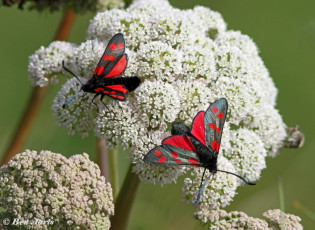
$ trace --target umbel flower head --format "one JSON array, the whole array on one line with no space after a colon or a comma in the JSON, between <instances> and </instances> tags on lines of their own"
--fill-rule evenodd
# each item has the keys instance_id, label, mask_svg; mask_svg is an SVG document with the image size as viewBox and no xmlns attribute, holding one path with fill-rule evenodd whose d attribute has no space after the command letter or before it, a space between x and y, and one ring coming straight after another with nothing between
<instances>
[{"instance_id":1,"label":"umbel flower head","mask_svg":"<svg viewBox=\"0 0 315 230\"><path fill-rule=\"evenodd\" d=\"M114 214L114 209L112 191L111 186L100 173L100 169L94 162L90 161L86 153L72 156L68 159L62 155L48 151L41 151L39 154L35 151L26 150L26 151L17 155L9 161L9 163L0 168L0 205L2 209L0 212L0 219L8 218L10 219L17 218L21 221L33 221L37 219L43 221L50 220L51 225L24 225L32 229L67 229L110 229L110 224L109 217Z\"/></svg>"},{"instance_id":2,"label":"umbel flower head","mask_svg":"<svg viewBox=\"0 0 315 230\"><path fill-rule=\"evenodd\" d=\"M151 149L160 144L164 137L170 136L171 122L182 121L189 125L198 111L206 109L214 101L223 97L227 99L229 108L222 138L218 169L234 172L253 181L258 180L262 169L266 168L265 161L266 156L275 156L286 136L285 126L277 109L275 109L277 90L267 70L258 54L258 50L254 42L246 35L226 29L226 24L220 14L205 7L197 6L193 9L181 10L174 8L165 0L136 0L125 10L115 9L99 13L91 20L87 33L87 41L79 45L65 43L52 43L49 47L40 49L30 59L30 80L35 85L48 84L52 74L66 74L61 67L61 61L55 61L62 56L67 66L84 80L90 78L99 59L110 38L118 32L123 33L126 41L126 52L129 56L129 62L125 75L141 77L142 84L118 106L115 101L108 101L108 108L97 113L89 95L83 96L79 94L64 111L61 105L81 87L76 79L71 79L62 87L54 101L53 112L58 124L67 129L70 134L77 133L86 136L92 128L98 137L106 139L110 148L119 144L126 148L130 148L130 160L134 164L133 171L138 174L141 180L152 183L165 184L173 182L190 168L154 166L143 163L143 156ZM243 183L232 175L217 173L205 187L198 209L211 209L227 206L233 199L237 187ZM184 200L191 202L196 198L203 170L194 168L186 177L183 189ZM37 67L36 62L45 63L47 58L48 67L42 65Z\"/></svg>"},{"instance_id":3,"label":"umbel flower head","mask_svg":"<svg viewBox=\"0 0 315 230\"><path fill-rule=\"evenodd\" d=\"M233 211L229 213L223 210L209 210L196 212L195 215L205 224L209 225L210 230L224 229L228 230L235 229L245 229L268 230L284 230L282 229L291 230L302 230L303 228L300 223L301 219L299 217L292 214L288 214L284 213L278 209L273 210L269 210L263 213L266 220L252 217L250 217L243 212Z\"/></svg>"}]
</instances>

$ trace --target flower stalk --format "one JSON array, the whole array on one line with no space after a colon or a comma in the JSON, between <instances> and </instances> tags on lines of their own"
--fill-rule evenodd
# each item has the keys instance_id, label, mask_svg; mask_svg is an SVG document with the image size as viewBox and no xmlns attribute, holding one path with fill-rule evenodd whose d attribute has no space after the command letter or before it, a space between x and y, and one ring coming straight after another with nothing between
<instances>
[{"instance_id":1,"label":"flower stalk","mask_svg":"<svg viewBox=\"0 0 315 230\"><path fill-rule=\"evenodd\" d=\"M108 156L108 152L106 148L106 144L104 139L96 138L96 143L97 161L101 171L102 176L104 176L107 182L108 181L109 181Z\"/></svg>"},{"instance_id":2,"label":"flower stalk","mask_svg":"<svg viewBox=\"0 0 315 230\"><path fill-rule=\"evenodd\" d=\"M25 110L19 125L15 132L10 144L1 163L1 165L7 164L12 157L17 154L24 142L31 128L35 118L45 96L48 87L43 87L35 86L32 92L27 106ZM58 40L63 41L67 39L73 24L75 17L74 11L72 9L68 9L64 14L54 37L54 40Z\"/></svg>"},{"instance_id":3,"label":"flower stalk","mask_svg":"<svg viewBox=\"0 0 315 230\"><path fill-rule=\"evenodd\" d=\"M135 173L132 172L132 165L130 165L126 176L122 187L115 203L115 215L111 217L111 230L122 230L127 229L129 215L140 183L140 181L138 177Z\"/></svg>"},{"instance_id":4,"label":"flower stalk","mask_svg":"<svg viewBox=\"0 0 315 230\"><path fill-rule=\"evenodd\" d=\"M114 200L116 199L118 194L119 188L118 174L117 157L117 150L118 149L114 148L110 150L109 149L107 154L108 160L109 180L112 186Z\"/></svg>"}]
</instances>

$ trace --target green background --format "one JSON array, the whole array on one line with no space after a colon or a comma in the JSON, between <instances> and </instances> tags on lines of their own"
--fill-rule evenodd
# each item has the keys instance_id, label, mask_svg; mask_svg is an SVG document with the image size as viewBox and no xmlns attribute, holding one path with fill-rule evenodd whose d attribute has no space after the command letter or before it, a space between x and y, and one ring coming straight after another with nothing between
<instances>
[{"instance_id":1,"label":"green background","mask_svg":"<svg viewBox=\"0 0 315 230\"><path fill-rule=\"evenodd\" d=\"M238 194L227 210L245 211L249 216L260 217L265 210L280 208L278 182L281 177L284 191L285 211L300 216L305 229L313 229L315 222L293 206L293 202L297 201L315 213L315 201L314 197L315 185L315 151L314 133L315 110L314 106L315 92L314 64L315 58L315 1L311 0L296 1L292 0L266 0L262 1L244 0L183 1L179 0L170 0L173 6L184 9L200 5L206 6L221 13L228 25L229 30L239 30L253 39L260 49L260 53L279 91L277 102L277 106L285 122L289 127L299 124L306 137L306 141L304 147L300 149L282 149L277 157L267 159L267 168L263 170L261 177L256 186L244 186L238 189ZM61 13L51 14L47 12L41 13L17 10L15 6L11 8L0 7L0 95L0 109L0 144L1 156L5 151L19 122L29 97L32 88L27 77L28 57L41 46L47 46L53 37L61 17ZM180 177L177 184L167 185L163 187L146 184L141 184L131 213L129 229L204 229L192 217L193 207L181 201L181 188L183 177ZM78 136L68 136L65 129L57 127L50 108L52 101L61 86L49 87L48 92L31 131L21 151L25 149L41 150L45 149L61 153L68 156L78 153L86 152L91 155L91 159L95 161L95 140L93 136L83 139ZM79 43L84 41L87 27L93 14L78 15L68 41ZM126 153L121 153L119 157L120 169L119 168L121 183L128 164L128 157Z\"/></svg>"}]
</instances>

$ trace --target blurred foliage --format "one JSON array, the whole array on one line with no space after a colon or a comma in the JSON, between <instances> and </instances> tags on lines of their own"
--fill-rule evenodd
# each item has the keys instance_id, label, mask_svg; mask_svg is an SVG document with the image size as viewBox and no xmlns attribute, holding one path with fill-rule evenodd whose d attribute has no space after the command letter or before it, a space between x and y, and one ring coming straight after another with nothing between
<instances>
[{"instance_id":1,"label":"blurred foliage","mask_svg":"<svg viewBox=\"0 0 315 230\"><path fill-rule=\"evenodd\" d=\"M22 10L26 8L32 10L36 10L40 12L45 11L43 10L48 10L51 12L57 12L63 9L70 9L68 8L74 9L74 11L78 13L95 12L100 9L101 6L102 8L102 4L107 5L108 3L108 9L111 5L110 0L106 1L107 0L2 0L2 5L5 6L9 7L15 5L19 6L17 8ZM116 1L114 2L118 2L120 1Z\"/></svg>"}]
</instances>

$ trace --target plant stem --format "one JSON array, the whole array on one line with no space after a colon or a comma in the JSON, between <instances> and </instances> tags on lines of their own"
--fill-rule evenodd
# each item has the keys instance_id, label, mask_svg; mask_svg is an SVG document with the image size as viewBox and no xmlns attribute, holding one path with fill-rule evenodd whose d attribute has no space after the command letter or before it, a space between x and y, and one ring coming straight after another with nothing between
<instances>
[{"instance_id":1,"label":"plant stem","mask_svg":"<svg viewBox=\"0 0 315 230\"><path fill-rule=\"evenodd\" d=\"M69 9L65 11L62 19L57 30L53 40L65 41L68 37L71 29L73 25L75 18L75 14L73 10L74 9Z\"/></svg>"},{"instance_id":2,"label":"plant stem","mask_svg":"<svg viewBox=\"0 0 315 230\"><path fill-rule=\"evenodd\" d=\"M119 185L118 181L119 175L118 176L117 158L117 150L118 149L114 148L110 150L108 150L108 156L109 174L109 180L111 183L113 194L114 199L118 197L117 196L119 189Z\"/></svg>"},{"instance_id":3,"label":"plant stem","mask_svg":"<svg viewBox=\"0 0 315 230\"><path fill-rule=\"evenodd\" d=\"M41 105L48 87L34 87L28 102L28 104L25 110L19 125L15 132L10 144L6 151L6 152L2 160L1 165L7 164L12 157L17 154L24 142L29 132L40 106ZM72 27L75 17L74 10L70 9L65 12L54 37L54 40L66 40Z\"/></svg>"},{"instance_id":4,"label":"plant stem","mask_svg":"<svg viewBox=\"0 0 315 230\"><path fill-rule=\"evenodd\" d=\"M122 187L120 191L117 199L115 203L115 215L111 217L111 226L112 224L111 230L123 230L127 229L129 215L131 210L132 205L136 195L140 182L139 178L136 174L132 173L132 163L129 168L125 179Z\"/></svg>"},{"instance_id":5,"label":"plant stem","mask_svg":"<svg viewBox=\"0 0 315 230\"><path fill-rule=\"evenodd\" d=\"M101 171L101 175L105 177L106 182L110 181L112 183L110 180L109 176L108 163L108 152L106 148L106 144L104 139L96 138L96 145L97 157L97 161Z\"/></svg>"}]
</instances>

